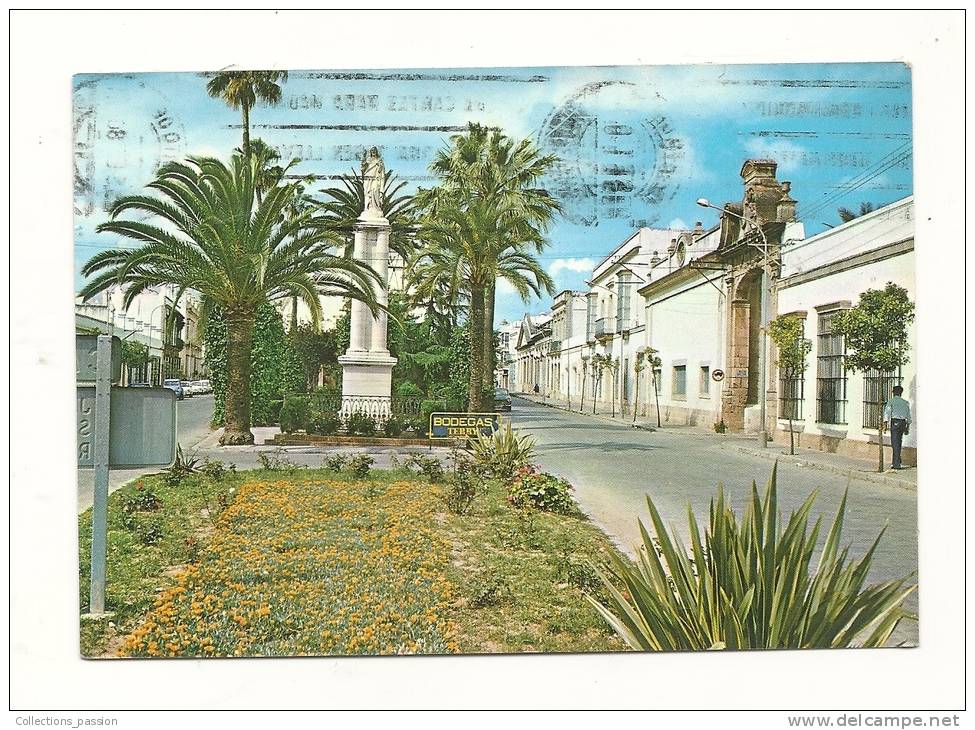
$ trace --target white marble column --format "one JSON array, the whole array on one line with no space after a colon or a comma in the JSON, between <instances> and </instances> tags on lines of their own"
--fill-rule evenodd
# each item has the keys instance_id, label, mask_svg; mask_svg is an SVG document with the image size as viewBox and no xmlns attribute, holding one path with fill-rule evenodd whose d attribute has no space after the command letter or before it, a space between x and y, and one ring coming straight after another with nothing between
<instances>
[{"instance_id":1,"label":"white marble column","mask_svg":"<svg viewBox=\"0 0 975 730\"><path fill-rule=\"evenodd\" d=\"M370 263L378 274L383 284L377 288L377 301L383 305L388 305L388 295L387 291L388 279L388 269L389 239L390 229L388 225L376 230ZM379 311L371 320L371 337L369 350L375 353L388 354L387 335L387 311Z\"/></svg>"},{"instance_id":2,"label":"white marble column","mask_svg":"<svg viewBox=\"0 0 975 730\"><path fill-rule=\"evenodd\" d=\"M369 333L371 316L366 304L354 298L351 302L350 321L350 339L349 352L363 352L369 350ZM370 244L371 230L361 225L355 226L353 254L355 260L361 262L366 260L372 247Z\"/></svg>"}]
</instances>

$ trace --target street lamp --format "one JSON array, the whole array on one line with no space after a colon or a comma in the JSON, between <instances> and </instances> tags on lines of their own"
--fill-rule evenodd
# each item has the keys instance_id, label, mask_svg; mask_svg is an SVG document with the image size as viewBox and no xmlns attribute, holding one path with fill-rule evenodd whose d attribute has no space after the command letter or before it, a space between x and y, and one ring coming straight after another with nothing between
<instances>
[{"instance_id":1,"label":"street lamp","mask_svg":"<svg viewBox=\"0 0 975 730\"><path fill-rule=\"evenodd\" d=\"M766 448L768 440L766 419L767 381L767 311L771 278L769 255L770 251L770 244L764 231L760 225L726 208L715 206L706 198L700 198L695 202L700 206L717 210L723 214L728 214L741 220L743 224L751 226L757 230L762 240L762 246L757 245L746 240L745 243L756 248L762 252L762 274L760 326L761 335L759 399L761 427L759 434L759 441L762 448Z\"/></svg>"}]
</instances>

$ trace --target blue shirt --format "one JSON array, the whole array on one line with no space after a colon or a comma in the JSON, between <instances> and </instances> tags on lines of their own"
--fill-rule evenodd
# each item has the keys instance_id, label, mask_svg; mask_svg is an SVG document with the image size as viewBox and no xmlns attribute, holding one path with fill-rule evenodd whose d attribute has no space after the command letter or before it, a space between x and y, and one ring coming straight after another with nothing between
<instances>
[{"instance_id":1,"label":"blue shirt","mask_svg":"<svg viewBox=\"0 0 975 730\"><path fill-rule=\"evenodd\" d=\"M893 396L885 405L883 419L885 422L889 423L891 419L900 419L905 420L909 425L911 422L911 417L910 406L908 401L898 396Z\"/></svg>"}]
</instances>

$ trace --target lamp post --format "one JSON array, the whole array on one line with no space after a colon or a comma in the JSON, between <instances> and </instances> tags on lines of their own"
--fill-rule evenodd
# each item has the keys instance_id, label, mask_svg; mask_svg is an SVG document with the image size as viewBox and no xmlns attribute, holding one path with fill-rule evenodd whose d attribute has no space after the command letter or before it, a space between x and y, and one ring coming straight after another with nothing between
<instances>
[{"instance_id":1,"label":"lamp post","mask_svg":"<svg viewBox=\"0 0 975 730\"><path fill-rule=\"evenodd\" d=\"M761 226L732 211L713 205L705 198L700 198L695 202L700 206L717 210L723 214L728 214L741 220L743 224L751 226L757 230L762 240L762 246L746 241L746 244L762 251L762 278L760 311L760 323L761 343L759 369L760 387L759 400L761 425L759 435L759 441L762 448L767 448L768 437L766 417L767 383L767 310L771 284L770 257L770 245L766 235Z\"/></svg>"}]
</instances>

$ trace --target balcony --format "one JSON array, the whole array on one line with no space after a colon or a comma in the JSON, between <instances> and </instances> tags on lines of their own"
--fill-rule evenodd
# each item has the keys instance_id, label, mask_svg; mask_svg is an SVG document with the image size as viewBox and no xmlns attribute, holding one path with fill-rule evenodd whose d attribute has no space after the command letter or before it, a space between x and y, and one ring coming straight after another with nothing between
<instances>
[{"instance_id":1,"label":"balcony","mask_svg":"<svg viewBox=\"0 0 975 730\"><path fill-rule=\"evenodd\" d=\"M614 323L612 319L608 318L601 318L596 320L595 325L595 338L598 340L611 338L615 335Z\"/></svg>"},{"instance_id":2,"label":"balcony","mask_svg":"<svg viewBox=\"0 0 975 730\"><path fill-rule=\"evenodd\" d=\"M553 340L549 342L549 346L548 351L550 355L557 354L561 352L562 346L562 340Z\"/></svg>"}]
</instances>

